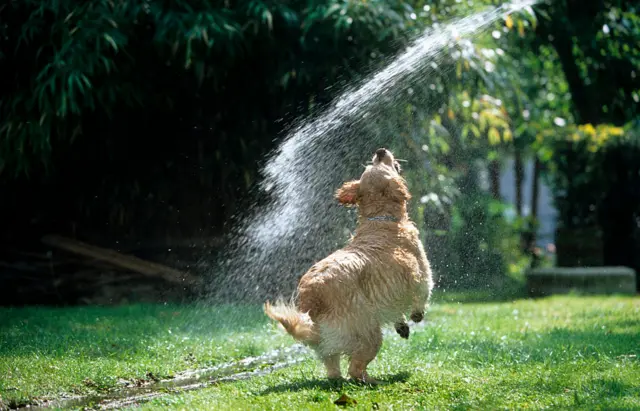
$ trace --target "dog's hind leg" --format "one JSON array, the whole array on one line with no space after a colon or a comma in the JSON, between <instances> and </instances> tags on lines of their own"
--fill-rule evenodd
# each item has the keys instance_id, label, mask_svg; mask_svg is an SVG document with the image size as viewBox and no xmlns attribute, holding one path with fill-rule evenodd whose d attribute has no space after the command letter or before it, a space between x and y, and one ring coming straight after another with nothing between
<instances>
[{"instance_id":1,"label":"dog's hind leg","mask_svg":"<svg viewBox=\"0 0 640 411\"><path fill-rule=\"evenodd\" d=\"M382 344L382 333L379 326L367 333L359 336L360 338L356 349L351 354L349 369L349 376L358 381L371 384L375 384L378 382L369 376L366 369L368 365L376 356Z\"/></svg>"},{"instance_id":2,"label":"dog's hind leg","mask_svg":"<svg viewBox=\"0 0 640 411\"><path fill-rule=\"evenodd\" d=\"M421 283L413 298L413 305L410 317L413 322L417 323L421 322L424 318L424 314L430 297L432 284L428 283Z\"/></svg>"},{"instance_id":3,"label":"dog's hind leg","mask_svg":"<svg viewBox=\"0 0 640 411\"><path fill-rule=\"evenodd\" d=\"M402 318L395 322L394 327L396 331L401 337L401 338L408 339L410 332L409 326L408 326L406 318L403 314Z\"/></svg>"},{"instance_id":4,"label":"dog's hind leg","mask_svg":"<svg viewBox=\"0 0 640 411\"><path fill-rule=\"evenodd\" d=\"M326 369L327 374L327 378L332 379L338 379L342 378L340 366L340 354L334 354L323 357L323 361Z\"/></svg>"}]
</instances>

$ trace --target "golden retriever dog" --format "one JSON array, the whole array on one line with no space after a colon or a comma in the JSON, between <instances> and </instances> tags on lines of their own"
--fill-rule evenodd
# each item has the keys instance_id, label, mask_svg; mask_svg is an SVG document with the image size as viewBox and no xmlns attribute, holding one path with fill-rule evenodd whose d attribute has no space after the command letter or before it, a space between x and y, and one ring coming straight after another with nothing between
<instances>
[{"instance_id":1,"label":"golden retriever dog","mask_svg":"<svg viewBox=\"0 0 640 411\"><path fill-rule=\"evenodd\" d=\"M360 180L347 182L335 194L340 204L358 206L358 225L354 235L346 246L313 265L299 281L296 301L291 304L265 302L264 309L267 316L281 323L285 330L297 340L313 348L325 364L328 378L341 378L340 358L343 354L350 358L348 373L351 378L368 383L377 382L367 374L367 366L376 356L382 344L382 325L394 323L397 333L408 339L409 331L405 316L408 312L414 322L422 321L433 286L431 271L417 228L408 216L407 205L410 195L405 180L399 175L400 169L391 151L381 148L376 151L371 165L367 166Z\"/></svg>"}]
</instances>

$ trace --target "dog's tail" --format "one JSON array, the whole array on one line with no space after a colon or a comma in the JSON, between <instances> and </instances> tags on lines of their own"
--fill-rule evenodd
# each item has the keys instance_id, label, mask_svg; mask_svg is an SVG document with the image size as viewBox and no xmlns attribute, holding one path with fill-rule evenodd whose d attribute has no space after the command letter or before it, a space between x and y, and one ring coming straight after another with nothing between
<instances>
[{"instance_id":1,"label":"dog's tail","mask_svg":"<svg viewBox=\"0 0 640 411\"><path fill-rule=\"evenodd\" d=\"M264 305L264 311L268 317L279 322L287 332L297 340L304 343L309 343L315 341L317 337L314 324L308 314L301 312L293 306L279 301L273 306L268 300Z\"/></svg>"}]
</instances>

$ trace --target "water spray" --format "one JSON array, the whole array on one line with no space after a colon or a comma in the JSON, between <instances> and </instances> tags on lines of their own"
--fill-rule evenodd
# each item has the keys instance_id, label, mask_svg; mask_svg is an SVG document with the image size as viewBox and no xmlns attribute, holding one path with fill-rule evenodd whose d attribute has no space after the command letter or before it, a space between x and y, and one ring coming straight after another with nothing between
<instances>
[{"instance_id":1,"label":"water spray","mask_svg":"<svg viewBox=\"0 0 640 411\"><path fill-rule=\"evenodd\" d=\"M430 63L449 46L485 28L503 16L533 6L537 1L526 0L508 3L457 20L436 29L429 29L415 39L407 49L359 86L347 88L328 109L318 116L295 126L269 158L262 172L264 178L257 188L271 197L270 203L260 208L254 207L244 218L230 237L223 261L215 267L209 267L213 274L207 295L215 301L244 301L261 302L265 297L290 293L295 287L297 278L316 260L324 257L341 245L348 235L346 228L353 224L353 218L349 218L343 208L338 207L332 196L335 189L345 180L359 175L358 168L369 153L379 146L390 146L394 130L386 135L376 122L384 113L384 103L397 101L407 89L400 82L419 74L422 78L435 70Z\"/></svg>"}]
</instances>

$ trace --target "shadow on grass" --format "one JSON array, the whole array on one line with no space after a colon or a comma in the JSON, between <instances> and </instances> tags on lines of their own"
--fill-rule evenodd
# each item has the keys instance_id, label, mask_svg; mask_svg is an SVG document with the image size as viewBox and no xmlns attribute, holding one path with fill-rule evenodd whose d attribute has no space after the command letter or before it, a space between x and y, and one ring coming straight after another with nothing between
<instances>
[{"instance_id":1,"label":"shadow on grass","mask_svg":"<svg viewBox=\"0 0 640 411\"><path fill-rule=\"evenodd\" d=\"M341 390L346 386L368 387L375 390L377 387L397 383L402 383L407 381L411 375L409 372L400 372L398 373L382 377L374 376L381 384L379 385L371 385L363 384L344 379L334 380L316 378L308 380L303 380L277 385L269 388L261 392L260 395L265 395L275 393L293 392L312 389L332 392Z\"/></svg>"},{"instance_id":2,"label":"shadow on grass","mask_svg":"<svg viewBox=\"0 0 640 411\"><path fill-rule=\"evenodd\" d=\"M264 315L258 307L246 307L224 306L204 308L194 306L158 305L136 305L109 307L94 306L63 308L38 307L16 308L0 308L0 354L14 353L27 354L34 351L41 355L53 354L58 355L71 351L77 356L80 348L82 356L97 357L109 355L122 349L147 351L149 342L161 339L176 339L175 334L200 337L204 339L218 337L237 332L259 331L265 322Z\"/></svg>"}]
</instances>

